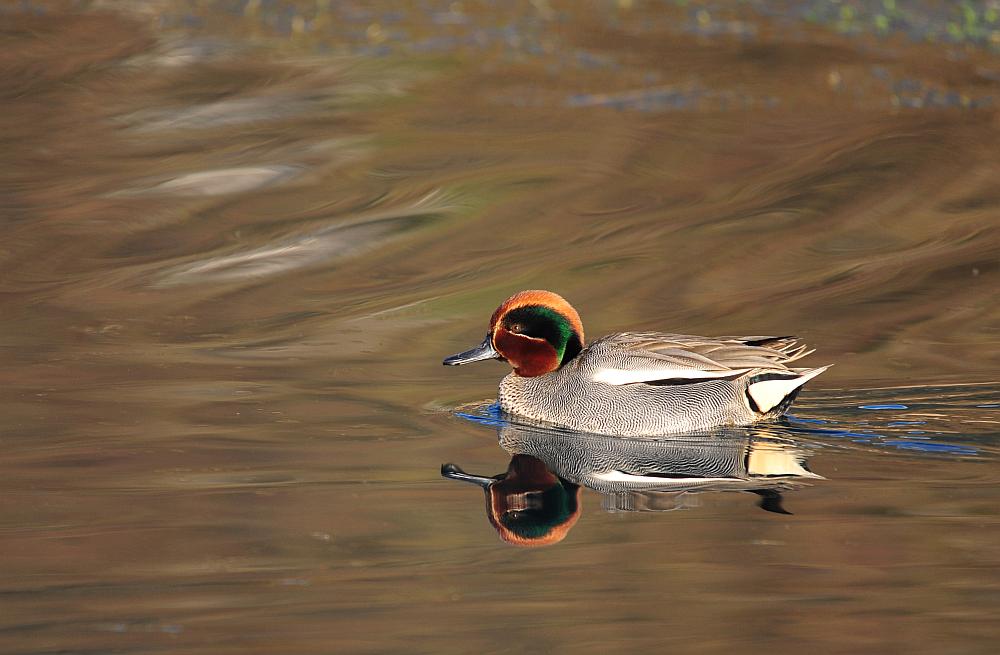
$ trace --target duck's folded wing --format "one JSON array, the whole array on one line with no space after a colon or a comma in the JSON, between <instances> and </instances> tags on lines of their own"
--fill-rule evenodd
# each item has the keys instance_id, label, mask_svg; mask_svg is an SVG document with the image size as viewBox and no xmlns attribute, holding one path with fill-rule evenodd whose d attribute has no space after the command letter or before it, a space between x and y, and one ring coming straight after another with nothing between
<instances>
[{"instance_id":1,"label":"duck's folded wing","mask_svg":"<svg viewBox=\"0 0 1000 655\"><path fill-rule=\"evenodd\" d=\"M592 377L596 381L614 385L641 383L659 385L738 377L752 370L785 371L794 372L785 365L810 353L805 346L798 345L794 337L723 337L713 338L648 332L644 333L625 333L610 335L592 344L589 359L593 367Z\"/></svg>"}]
</instances>

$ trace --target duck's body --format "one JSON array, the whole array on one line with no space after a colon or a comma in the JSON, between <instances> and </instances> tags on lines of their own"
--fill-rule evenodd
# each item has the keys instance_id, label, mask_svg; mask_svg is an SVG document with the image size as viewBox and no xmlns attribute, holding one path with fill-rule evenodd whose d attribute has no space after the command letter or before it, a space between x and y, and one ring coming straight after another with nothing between
<instances>
[{"instance_id":1,"label":"duck's body","mask_svg":"<svg viewBox=\"0 0 1000 655\"><path fill-rule=\"evenodd\" d=\"M805 351L795 347L794 339L762 337L726 337L713 339L683 335L646 332L613 334L596 341L563 366L542 376L525 377L512 372L500 382L498 398L502 409L513 414L586 432L627 436L655 435L690 431L723 425L744 425L780 415L794 399L802 384L825 369L789 369L783 364ZM777 376L778 397L766 403L762 387L756 386L772 375Z\"/></svg>"},{"instance_id":2,"label":"duck's body","mask_svg":"<svg viewBox=\"0 0 1000 655\"><path fill-rule=\"evenodd\" d=\"M528 291L513 295L494 313L489 334L480 347L445 360L445 364L460 364L487 358L508 359L515 369L500 382L498 398L502 409L512 414L581 431L620 436L651 436L704 429L724 425L747 425L782 415L804 384L827 368L791 368L786 365L810 353L790 337L703 337L652 332L628 332L609 335L584 348L582 325L577 314L563 298L549 292Z\"/></svg>"}]
</instances>

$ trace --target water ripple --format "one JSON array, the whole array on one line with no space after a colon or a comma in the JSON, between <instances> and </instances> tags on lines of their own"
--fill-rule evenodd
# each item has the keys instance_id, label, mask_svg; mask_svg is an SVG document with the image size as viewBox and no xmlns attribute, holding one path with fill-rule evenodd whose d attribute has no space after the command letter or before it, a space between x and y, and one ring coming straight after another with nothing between
<instances>
[{"instance_id":1,"label":"water ripple","mask_svg":"<svg viewBox=\"0 0 1000 655\"><path fill-rule=\"evenodd\" d=\"M220 169L184 174L155 183L136 186L110 195L117 196L172 195L183 197L214 196L243 193L277 185L301 174L304 169L298 166L283 165L260 166Z\"/></svg>"},{"instance_id":2,"label":"water ripple","mask_svg":"<svg viewBox=\"0 0 1000 655\"><path fill-rule=\"evenodd\" d=\"M178 265L171 266L156 276L153 287L164 288L185 285L241 282L262 278L313 265L326 264L379 247L395 236L404 233L449 210L449 205L440 193L431 193L410 205L367 214L341 221L337 224L273 242L269 244L227 254L215 254Z\"/></svg>"}]
</instances>

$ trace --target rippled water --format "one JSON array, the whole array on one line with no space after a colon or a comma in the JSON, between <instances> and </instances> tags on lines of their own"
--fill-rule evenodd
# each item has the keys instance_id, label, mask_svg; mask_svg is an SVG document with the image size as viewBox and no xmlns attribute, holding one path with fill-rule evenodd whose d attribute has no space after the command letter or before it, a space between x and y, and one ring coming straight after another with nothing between
<instances>
[{"instance_id":1,"label":"rippled water","mask_svg":"<svg viewBox=\"0 0 1000 655\"><path fill-rule=\"evenodd\" d=\"M1000 27L994 3L943 3L709 2L509 3L159 2L0 2L0 354L0 651L24 653L604 652L625 650L993 653L1000 638L994 615L1000 599L997 465L1000 430ZM818 350L807 363L836 365L807 388L784 422L752 429L632 445L670 483L653 490L611 490L557 444L589 456L606 446L592 437L513 432L487 409L504 367L493 363L443 370L440 358L479 342L492 309L513 290L553 288L575 303L592 337L623 327L709 334L796 334ZM517 548L492 521L481 490L440 475L445 462L483 479L523 472L559 498L558 535L540 548ZM516 521L533 521L540 495L496 485Z\"/></svg>"}]
</instances>

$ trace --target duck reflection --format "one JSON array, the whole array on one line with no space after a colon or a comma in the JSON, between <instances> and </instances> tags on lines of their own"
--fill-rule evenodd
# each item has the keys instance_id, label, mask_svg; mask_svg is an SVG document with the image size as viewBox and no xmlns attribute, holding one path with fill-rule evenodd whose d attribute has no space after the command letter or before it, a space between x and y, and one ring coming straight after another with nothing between
<instances>
[{"instance_id":1,"label":"duck reflection","mask_svg":"<svg viewBox=\"0 0 1000 655\"><path fill-rule=\"evenodd\" d=\"M454 464L443 464L440 474L447 478L476 484L485 489L487 516L503 541L520 546L543 546L560 542L579 518L581 509L580 488L586 487L601 493L605 511L667 511L683 507L693 492L745 491L758 497L758 506L768 512L788 514L782 503L782 493L802 485L806 479L822 479L806 467L806 451L801 445L763 430L716 431L710 434L650 439L634 439L562 432L524 426L508 425L499 428L499 444L512 455L507 471L490 477L469 474Z\"/></svg>"},{"instance_id":2,"label":"duck reflection","mask_svg":"<svg viewBox=\"0 0 1000 655\"><path fill-rule=\"evenodd\" d=\"M490 477L467 474L454 464L444 464L441 470L443 477L474 483L482 487L486 493L486 510L488 519L504 541L519 546L544 546L561 541L576 522L580 513L580 487L552 473L543 461L530 455L514 454L506 472Z\"/></svg>"}]
</instances>

